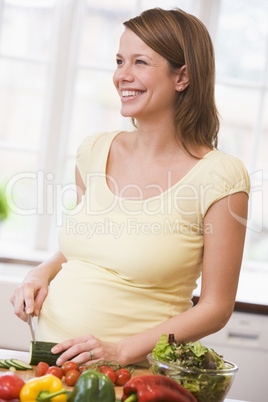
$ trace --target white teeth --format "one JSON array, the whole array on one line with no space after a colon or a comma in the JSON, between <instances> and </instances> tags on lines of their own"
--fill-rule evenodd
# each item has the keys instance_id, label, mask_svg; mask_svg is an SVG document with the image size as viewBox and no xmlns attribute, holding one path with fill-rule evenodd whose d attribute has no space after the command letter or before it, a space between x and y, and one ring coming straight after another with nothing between
<instances>
[{"instance_id":1,"label":"white teeth","mask_svg":"<svg viewBox=\"0 0 268 402\"><path fill-rule=\"evenodd\" d=\"M142 93L142 91L133 91L123 90L122 92L122 96L125 97L130 96L134 96L138 95Z\"/></svg>"}]
</instances>

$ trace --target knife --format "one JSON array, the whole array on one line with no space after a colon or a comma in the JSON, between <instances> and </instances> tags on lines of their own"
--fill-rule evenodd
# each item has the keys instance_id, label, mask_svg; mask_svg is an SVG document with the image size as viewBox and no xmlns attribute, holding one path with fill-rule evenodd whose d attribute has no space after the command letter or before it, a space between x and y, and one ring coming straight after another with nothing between
<instances>
[{"instance_id":1,"label":"knife","mask_svg":"<svg viewBox=\"0 0 268 402\"><path fill-rule=\"evenodd\" d=\"M34 343L35 345L36 343L36 338L34 326L33 321L33 316L32 314L28 314L27 317L27 322L30 328L32 339Z\"/></svg>"}]
</instances>

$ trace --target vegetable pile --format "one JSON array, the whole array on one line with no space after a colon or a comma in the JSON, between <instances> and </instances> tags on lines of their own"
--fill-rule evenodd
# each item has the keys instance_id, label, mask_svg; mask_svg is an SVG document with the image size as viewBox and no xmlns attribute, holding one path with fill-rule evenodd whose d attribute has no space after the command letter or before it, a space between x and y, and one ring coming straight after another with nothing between
<instances>
[{"instance_id":1,"label":"vegetable pile","mask_svg":"<svg viewBox=\"0 0 268 402\"><path fill-rule=\"evenodd\" d=\"M167 364L160 365L156 364L152 364L152 373L167 375L176 380L195 396L198 402L221 402L231 386L232 372L227 373L230 368L228 364L224 362L223 358L213 350L201 345L200 341L183 344L178 344L175 340L173 334L168 336L163 334L153 350L152 355L154 359ZM222 374L219 370L224 370Z\"/></svg>"},{"instance_id":2,"label":"vegetable pile","mask_svg":"<svg viewBox=\"0 0 268 402\"><path fill-rule=\"evenodd\" d=\"M122 367L117 361L101 361L88 365L80 365L72 361L67 361L60 367L55 365L51 366L47 363L40 360L35 369L35 377L25 383L15 372L17 370L33 370L32 366L18 360L7 359L2 361L1 368L11 370L0 374L0 402L35 402L33 401L42 402L80 402L92 400L92 401L115 402L115 392L114 385L123 386L131 379L131 375L134 369ZM64 384L71 387L74 387L72 391L64 389Z\"/></svg>"},{"instance_id":3,"label":"vegetable pile","mask_svg":"<svg viewBox=\"0 0 268 402\"><path fill-rule=\"evenodd\" d=\"M64 379L66 386L75 386L78 379L83 372L91 370L92 371L103 374L108 377L113 384L117 386L122 386L131 379L131 375L134 370L131 367L127 368L122 367L118 362L114 361L107 361L101 360L96 363L93 363L89 365L77 364L76 362L70 361L65 362L61 367L57 366L50 366L45 362L39 362L36 367L36 377L43 376L47 374L52 374L60 379Z\"/></svg>"}]
</instances>

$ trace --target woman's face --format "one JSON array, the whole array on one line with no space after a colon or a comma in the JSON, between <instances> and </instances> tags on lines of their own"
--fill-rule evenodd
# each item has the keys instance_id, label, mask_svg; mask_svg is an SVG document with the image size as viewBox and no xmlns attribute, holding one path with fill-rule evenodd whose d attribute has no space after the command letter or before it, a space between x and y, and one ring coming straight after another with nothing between
<instances>
[{"instance_id":1,"label":"woman's face","mask_svg":"<svg viewBox=\"0 0 268 402\"><path fill-rule=\"evenodd\" d=\"M121 36L119 51L117 55L117 68L114 74L113 79L114 84L120 96L122 105L121 110L121 114L126 117L132 117L139 121L147 121L160 119L164 117L173 119L175 100L177 96L176 88L178 87L178 74L171 73L168 61L144 43L137 35L127 28Z\"/></svg>"}]
</instances>

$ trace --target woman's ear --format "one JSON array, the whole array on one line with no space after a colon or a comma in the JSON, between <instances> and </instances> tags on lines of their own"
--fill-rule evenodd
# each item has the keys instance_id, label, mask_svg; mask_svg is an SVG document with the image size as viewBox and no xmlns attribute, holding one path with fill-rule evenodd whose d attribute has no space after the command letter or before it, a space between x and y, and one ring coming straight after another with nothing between
<instances>
[{"instance_id":1,"label":"woman's ear","mask_svg":"<svg viewBox=\"0 0 268 402\"><path fill-rule=\"evenodd\" d=\"M179 69L176 75L177 76L176 87L175 86L176 91L181 92L185 90L188 87L189 83L189 79L186 64Z\"/></svg>"}]
</instances>

